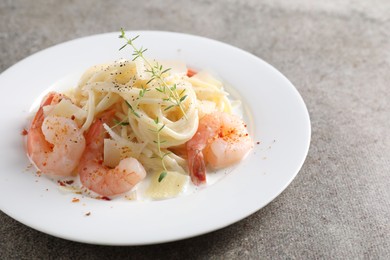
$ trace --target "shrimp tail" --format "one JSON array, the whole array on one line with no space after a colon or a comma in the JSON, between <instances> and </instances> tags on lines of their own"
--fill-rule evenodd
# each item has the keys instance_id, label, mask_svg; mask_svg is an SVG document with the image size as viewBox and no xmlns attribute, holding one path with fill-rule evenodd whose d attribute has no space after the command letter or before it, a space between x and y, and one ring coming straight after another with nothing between
<instances>
[{"instance_id":1,"label":"shrimp tail","mask_svg":"<svg viewBox=\"0 0 390 260\"><path fill-rule=\"evenodd\" d=\"M189 169L190 175L192 182L196 185L200 185L206 183L206 167L203 154L201 150L197 149L193 149L195 150L189 150L188 155Z\"/></svg>"}]
</instances>

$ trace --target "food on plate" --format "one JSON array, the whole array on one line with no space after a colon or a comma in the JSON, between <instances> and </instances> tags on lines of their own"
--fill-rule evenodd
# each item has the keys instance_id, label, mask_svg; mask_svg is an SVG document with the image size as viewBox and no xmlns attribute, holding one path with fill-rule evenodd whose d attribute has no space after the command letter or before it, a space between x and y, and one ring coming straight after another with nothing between
<instances>
[{"instance_id":1,"label":"food on plate","mask_svg":"<svg viewBox=\"0 0 390 260\"><path fill-rule=\"evenodd\" d=\"M252 142L245 125L241 119L234 115L222 112L214 112L206 115L199 121L198 129L194 136L186 143L188 165L192 183L199 184L206 182L206 161L212 168L217 169L227 167L240 161L252 147Z\"/></svg>"},{"instance_id":2,"label":"food on plate","mask_svg":"<svg viewBox=\"0 0 390 260\"><path fill-rule=\"evenodd\" d=\"M151 60L144 57L146 49L138 48L134 45L135 38L127 38L123 29L120 36L127 42L121 49L129 46L133 48L133 60L123 59L89 68L81 77L76 87L62 94L51 92L45 96L32 122L27 135L27 153L30 159L42 173L51 176L75 176L80 180L83 187L101 196L113 196L133 191L137 184L147 183L148 187L144 192L145 196L154 199L170 198L178 195L189 185L200 185L206 183L206 164L215 169L231 166L244 158L252 146L252 140L243 121L233 114L232 104L221 82L206 72L189 69L184 63Z\"/></svg>"},{"instance_id":3,"label":"food on plate","mask_svg":"<svg viewBox=\"0 0 390 260\"><path fill-rule=\"evenodd\" d=\"M62 176L67 176L72 175L73 171L77 166L84 151L85 147L85 139L83 133L75 122L71 118L48 115L44 116L44 108L58 104L65 96L55 93L50 93L43 100L40 107L33 120L27 135L27 152L30 158L35 164L39 170L43 173Z\"/></svg>"},{"instance_id":4,"label":"food on plate","mask_svg":"<svg viewBox=\"0 0 390 260\"><path fill-rule=\"evenodd\" d=\"M103 124L109 122L114 117L115 110L110 110L99 116L85 133L87 145L79 163L79 170L78 170L81 182L87 188L103 196L110 196L120 194L128 191L140 181L146 177L146 173L144 168L137 159L130 157L123 158L113 169L103 164L104 158L104 142L105 130Z\"/></svg>"}]
</instances>

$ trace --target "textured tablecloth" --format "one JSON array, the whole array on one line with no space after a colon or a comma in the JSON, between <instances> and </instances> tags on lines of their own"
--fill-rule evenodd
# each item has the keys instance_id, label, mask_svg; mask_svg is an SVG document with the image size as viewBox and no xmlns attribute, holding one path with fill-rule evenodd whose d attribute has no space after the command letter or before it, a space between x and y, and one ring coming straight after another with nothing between
<instances>
[{"instance_id":1,"label":"textured tablecloth","mask_svg":"<svg viewBox=\"0 0 390 260\"><path fill-rule=\"evenodd\" d=\"M131 30L166 30L200 35L228 43L253 53L273 65L289 78L303 96L311 116L312 136L310 151L301 171L292 183L280 196L267 206L244 220L218 231L186 240L158 245L130 247L109 247L88 245L56 238L31 229L0 212L0 259L63 258L79 258L90 259L103 257L118 258L181 258L185 257L209 259L243 258L298 259L328 258L367 259L390 259L390 20L390 2L386 0L367 1L361 0L324 1L314 4L311 0L222 1L19 1L0 0L0 72L35 52L65 41L88 35L116 31L121 27ZM4 92L7 86L0 86Z\"/></svg>"}]
</instances>

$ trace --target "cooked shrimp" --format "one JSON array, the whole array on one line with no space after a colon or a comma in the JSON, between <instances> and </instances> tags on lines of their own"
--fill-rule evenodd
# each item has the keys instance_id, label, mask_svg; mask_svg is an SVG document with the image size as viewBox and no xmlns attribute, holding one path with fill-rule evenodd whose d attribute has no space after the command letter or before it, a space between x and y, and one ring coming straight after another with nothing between
<instances>
[{"instance_id":1,"label":"cooked shrimp","mask_svg":"<svg viewBox=\"0 0 390 260\"><path fill-rule=\"evenodd\" d=\"M83 185L89 189L103 196L111 196L123 193L129 191L140 181L145 178L146 174L144 167L134 158L126 158L121 160L115 168L110 168L103 165L104 137L106 133L103 124L110 120L114 111L108 111L99 119L95 120L86 134L86 139L87 143L85 151L80 162L79 169L80 179Z\"/></svg>"},{"instance_id":2,"label":"cooked shrimp","mask_svg":"<svg viewBox=\"0 0 390 260\"><path fill-rule=\"evenodd\" d=\"M212 168L217 169L232 165L240 161L252 147L252 140L249 135L245 125L241 119L233 115L221 112L214 112L205 116L200 120L197 132L195 134L186 144L187 150L189 170L192 182L197 185L201 184L206 182L206 163L208 163Z\"/></svg>"},{"instance_id":3,"label":"cooked shrimp","mask_svg":"<svg viewBox=\"0 0 390 260\"><path fill-rule=\"evenodd\" d=\"M78 164L85 147L85 139L81 131L73 120L65 117L50 116L44 117L43 106L57 104L63 97L62 95L52 92L51 91L43 100L38 111L33 120L27 135L27 151L30 158L41 172L49 175L58 176L67 176L72 175L74 170Z\"/></svg>"}]
</instances>

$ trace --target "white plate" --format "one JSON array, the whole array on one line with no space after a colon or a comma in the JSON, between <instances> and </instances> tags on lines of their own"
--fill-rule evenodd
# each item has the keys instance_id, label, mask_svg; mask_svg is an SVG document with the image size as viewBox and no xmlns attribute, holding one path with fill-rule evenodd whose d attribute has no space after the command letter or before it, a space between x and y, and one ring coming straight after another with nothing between
<instances>
[{"instance_id":1,"label":"white plate","mask_svg":"<svg viewBox=\"0 0 390 260\"><path fill-rule=\"evenodd\" d=\"M18 221L37 230L59 237L71 240L95 244L116 245L138 245L165 242L191 237L222 228L246 217L260 209L270 202L286 188L300 170L308 151L311 132L309 116L305 104L296 89L282 74L262 60L244 51L226 44L205 38L178 33L147 31L127 32L131 35L141 35L136 44L149 48L146 56L160 59L183 60L192 67L209 69L217 74L228 84L234 87L243 102L246 121L256 144L247 158L222 179L213 185L187 196L161 201L105 201L82 197L80 203L71 203L76 194L59 192L57 184L44 177L37 177L26 169L29 164L24 148L22 130L28 127L26 122L34 101L61 79L73 74L81 72L95 64L131 56L131 49L118 51L123 42L118 38L119 32L87 37L60 44L37 53L23 60L10 68L0 75L0 85L4 92L0 114L1 123L0 132L0 191L0 207L2 211Z\"/></svg>"}]
</instances>

